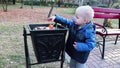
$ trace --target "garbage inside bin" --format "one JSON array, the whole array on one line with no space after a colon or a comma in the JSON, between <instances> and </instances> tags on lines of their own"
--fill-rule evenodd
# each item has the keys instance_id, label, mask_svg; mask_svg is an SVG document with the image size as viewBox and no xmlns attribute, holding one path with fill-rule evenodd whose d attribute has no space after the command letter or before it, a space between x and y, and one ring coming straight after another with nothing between
<instances>
[{"instance_id":1,"label":"garbage inside bin","mask_svg":"<svg viewBox=\"0 0 120 68\"><path fill-rule=\"evenodd\" d=\"M33 46L33 47L38 64L39 63L44 63L56 61L60 61L62 57L61 56L63 53L65 49L65 37L68 29L62 26L58 25L57 29L55 29L55 28L51 30L52 29L45 29L50 25L48 24L29 24L29 27L28 25L30 33Z\"/></svg>"},{"instance_id":2,"label":"garbage inside bin","mask_svg":"<svg viewBox=\"0 0 120 68\"><path fill-rule=\"evenodd\" d=\"M47 25L49 26L38 26L33 29L34 30L52 30L57 29L51 24Z\"/></svg>"}]
</instances>

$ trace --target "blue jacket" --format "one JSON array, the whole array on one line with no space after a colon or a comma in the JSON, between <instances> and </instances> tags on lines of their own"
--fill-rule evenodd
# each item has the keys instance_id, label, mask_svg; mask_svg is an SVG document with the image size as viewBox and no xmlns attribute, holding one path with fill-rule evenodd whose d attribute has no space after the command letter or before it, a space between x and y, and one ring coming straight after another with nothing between
<instances>
[{"instance_id":1,"label":"blue jacket","mask_svg":"<svg viewBox=\"0 0 120 68\"><path fill-rule=\"evenodd\" d=\"M96 33L95 29L96 29L95 25L91 22L89 22L83 26L79 29L78 30L78 26L74 24L74 20L72 19L68 19L58 15L56 15L56 17L54 21L59 23L67 25L69 29L69 34L68 39L66 45L66 51L71 58L81 63L85 63L88 57L91 50L96 46L95 33ZM76 42L77 48L76 50L73 46L74 42Z\"/></svg>"}]
</instances>

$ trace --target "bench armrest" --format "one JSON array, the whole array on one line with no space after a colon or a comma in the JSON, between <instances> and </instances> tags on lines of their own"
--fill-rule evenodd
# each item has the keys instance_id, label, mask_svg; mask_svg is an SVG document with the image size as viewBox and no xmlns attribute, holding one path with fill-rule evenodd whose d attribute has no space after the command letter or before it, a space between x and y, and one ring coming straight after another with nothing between
<instances>
[{"instance_id":1,"label":"bench armrest","mask_svg":"<svg viewBox=\"0 0 120 68\"><path fill-rule=\"evenodd\" d=\"M97 22L94 22L95 26L96 24L97 29L96 30L96 34L100 35L104 37L106 37L106 36L108 33L107 28L101 24Z\"/></svg>"}]
</instances>

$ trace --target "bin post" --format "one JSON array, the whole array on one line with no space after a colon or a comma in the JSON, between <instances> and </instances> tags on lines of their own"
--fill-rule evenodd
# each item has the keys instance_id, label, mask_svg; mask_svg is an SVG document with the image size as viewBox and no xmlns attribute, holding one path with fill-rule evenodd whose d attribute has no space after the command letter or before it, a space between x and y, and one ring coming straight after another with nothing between
<instances>
[{"instance_id":1,"label":"bin post","mask_svg":"<svg viewBox=\"0 0 120 68\"><path fill-rule=\"evenodd\" d=\"M65 51L66 47L64 43L64 47L62 48L63 50L62 49L61 60L61 68L63 68L63 64L65 59ZM65 40L65 38L63 39ZM65 41L63 42L65 43Z\"/></svg>"},{"instance_id":2,"label":"bin post","mask_svg":"<svg viewBox=\"0 0 120 68\"><path fill-rule=\"evenodd\" d=\"M61 57L61 66L59 67L63 68L63 64L65 59L65 54L63 50Z\"/></svg>"},{"instance_id":3,"label":"bin post","mask_svg":"<svg viewBox=\"0 0 120 68\"><path fill-rule=\"evenodd\" d=\"M30 60L28 48L27 41L27 35L25 27L23 25L23 32L24 40L24 44L25 54L26 64L26 68L31 68L30 64Z\"/></svg>"}]
</instances>

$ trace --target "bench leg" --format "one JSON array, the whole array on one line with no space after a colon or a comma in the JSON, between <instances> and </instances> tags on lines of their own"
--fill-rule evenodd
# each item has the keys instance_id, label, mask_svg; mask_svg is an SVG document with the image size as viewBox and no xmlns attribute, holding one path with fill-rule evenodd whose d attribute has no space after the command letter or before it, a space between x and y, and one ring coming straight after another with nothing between
<instances>
[{"instance_id":1,"label":"bench leg","mask_svg":"<svg viewBox=\"0 0 120 68\"><path fill-rule=\"evenodd\" d=\"M115 45L116 45L119 35L116 36Z\"/></svg>"},{"instance_id":2,"label":"bench leg","mask_svg":"<svg viewBox=\"0 0 120 68\"><path fill-rule=\"evenodd\" d=\"M103 42L102 53L102 59L104 59L105 49L105 37L103 37Z\"/></svg>"},{"instance_id":3,"label":"bench leg","mask_svg":"<svg viewBox=\"0 0 120 68\"><path fill-rule=\"evenodd\" d=\"M98 40L97 44L97 48L98 47L101 55L102 57L102 51L100 46L103 46L103 44L101 44Z\"/></svg>"}]
</instances>

